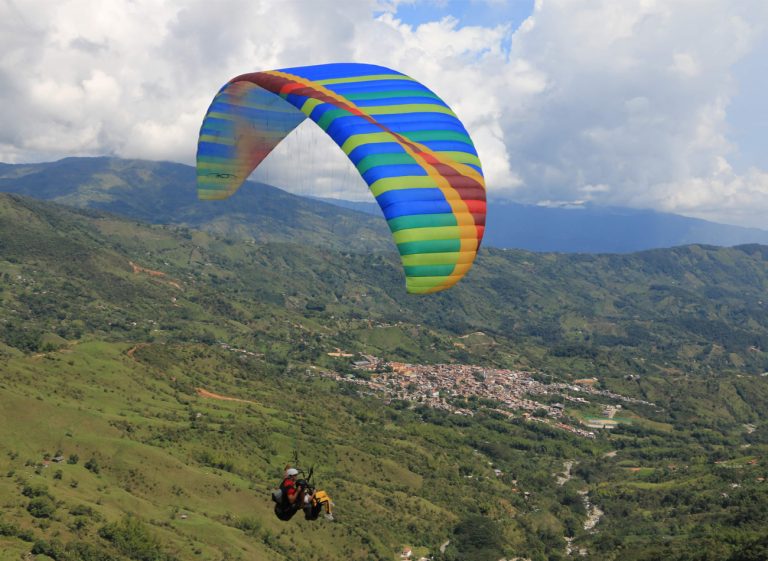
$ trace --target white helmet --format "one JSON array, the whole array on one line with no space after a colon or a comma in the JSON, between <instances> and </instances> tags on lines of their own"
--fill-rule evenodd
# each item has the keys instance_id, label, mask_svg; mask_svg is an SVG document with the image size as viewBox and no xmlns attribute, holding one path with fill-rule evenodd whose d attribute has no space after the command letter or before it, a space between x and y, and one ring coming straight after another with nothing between
<instances>
[{"instance_id":1,"label":"white helmet","mask_svg":"<svg viewBox=\"0 0 768 561\"><path fill-rule=\"evenodd\" d=\"M291 476L298 475L299 473L299 471L297 469L293 468L288 468L290 469L286 470L286 474L287 476Z\"/></svg>"}]
</instances>

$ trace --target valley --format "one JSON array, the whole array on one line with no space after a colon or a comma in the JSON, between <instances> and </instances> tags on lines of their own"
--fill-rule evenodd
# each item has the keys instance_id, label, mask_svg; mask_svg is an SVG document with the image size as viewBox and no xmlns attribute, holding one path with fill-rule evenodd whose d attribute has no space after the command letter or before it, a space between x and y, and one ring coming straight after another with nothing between
<instances>
[{"instance_id":1,"label":"valley","mask_svg":"<svg viewBox=\"0 0 768 561\"><path fill-rule=\"evenodd\" d=\"M471 275L451 292L417 300L405 296L396 256L386 252L360 253L314 245L240 240L173 225L150 225L91 210L79 210L16 196L0 195L0 549L8 560L27 554L59 560L196 559L362 559L392 561L406 544L439 560L566 559L566 546L590 559L648 561L652 559L693 560L704 551L720 551L724 561L760 554L766 520L768 428L765 422L768 330L762 307L768 272L765 247L718 248L695 246L623 256L569 256L484 249ZM296 453L304 466L315 465L318 481L336 502L336 522L284 525L273 517L268 493ZM565 461L573 462L566 481L557 480ZM611 429L587 426L602 419L616 423Z\"/></svg>"}]
</instances>

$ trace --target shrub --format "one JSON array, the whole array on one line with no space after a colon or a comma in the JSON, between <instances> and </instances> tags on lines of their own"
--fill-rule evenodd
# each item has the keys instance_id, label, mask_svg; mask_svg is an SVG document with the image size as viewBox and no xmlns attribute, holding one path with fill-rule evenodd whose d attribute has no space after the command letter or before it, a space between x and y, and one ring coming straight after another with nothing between
<instances>
[{"instance_id":1,"label":"shrub","mask_svg":"<svg viewBox=\"0 0 768 561\"><path fill-rule=\"evenodd\" d=\"M159 542L147 529L141 521L131 516L127 516L119 522L111 523L104 526L99 530L99 536L112 543L119 552L128 557L137 561L176 561L175 557L162 551Z\"/></svg>"},{"instance_id":2,"label":"shrub","mask_svg":"<svg viewBox=\"0 0 768 561\"><path fill-rule=\"evenodd\" d=\"M81 516L75 518L68 524L68 528L73 532L78 533L83 531L87 529L90 523L88 518Z\"/></svg>"},{"instance_id":3,"label":"shrub","mask_svg":"<svg viewBox=\"0 0 768 561\"><path fill-rule=\"evenodd\" d=\"M50 518L56 510L56 506L52 499L48 496L40 496L31 500L27 507L27 511L35 518Z\"/></svg>"},{"instance_id":4,"label":"shrub","mask_svg":"<svg viewBox=\"0 0 768 561\"><path fill-rule=\"evenodd\" d=\"M113 556L90 544L82 542L71 542L66 546L67 561L71 560L84 561L119 561L118 558Z\"/></svg>"},{"instance_id":5,"label":"shrub","mask_svg":"<svg viewBox=\"0 0 768 561\"><path fill-rule=\"evenodd\" d=\"M16 525L9 523L5 523L0 520L0 536L17 536L19 529Z\"/></svg>"},{"instance_id":6,"label":"shrub","mask_svg":"<svg viewBox=\"0 0 768 561\"><path fill-rule=\"evenodd\" d=\"M100 467L95 457L91 457L84 465L84 467L90 471L95 474L98 474L100 471Z\"/></svg>"},{"instance_id":7,"label":"shrub","mask_svg":"<svg viewBox=\"0 0 768 561\"><path fill-rule=\"evenodd\" d=\"M477 515L470 515L459 523L454 530L455 547L458 554L457 559L470 559L480 561L495 561L503 556L501 530L497 523L485 517Z\"/></svg>"},{"instance_id":8,"label":"shrub","mask_svg":"<svg viewBox=\"0 0 768 561\"><path fill-rule=\"evenodd\" d=\"M251 517L244 517L236 520L235 524L235 528L236 527L245 533L253 537L257 537L261 528L262 524L258 519Z\"/></svg>"},{"instance_id":9,"label":"shrub","mask_svg":"<svg viewBox=\"0 0 768 561\"><path fill-rule=\"evenodd\" d=\"M44 484L40 484L36 485L25 485L22 489L22 495L30 498L34 498L44 496L49 496L47 488Z\"/></svg>"},{"instance_id":10,"label":"shrub","mask_svg":"<svg viewBox=\"0 0 768 561\"><path fill-rule=\"evenodd\" d=\"M75 506L70 509L70 514L74 516L86 516L98 519L100 515L89 506L81 504Z\"/></svg>"},{"instance_id":11,"label":"shrub","mask_svg":"<svg viewBox=\"0 0 768 561\"><path fill-rule=\"evenodd\" d=\"M23 541L31 543L35 540L34 533L29 529L21 529L17 532L16 536Z\"/></svg>"}]
</instances>

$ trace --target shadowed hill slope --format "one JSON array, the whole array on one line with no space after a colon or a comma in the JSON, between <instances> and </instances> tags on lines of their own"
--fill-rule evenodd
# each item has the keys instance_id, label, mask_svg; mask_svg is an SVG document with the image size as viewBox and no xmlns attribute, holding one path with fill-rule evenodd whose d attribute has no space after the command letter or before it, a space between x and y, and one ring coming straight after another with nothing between
<instances>
[{"instance_id":1,"label":"shadowed hill slope","mask_svg":"<svg viewBox=\"0 0 768 561\"><path fill-rule=\"evenodd\" d=\"M103 158L67 158L53 163L14 165L0 168L0 190L83 208L97 209L156 224L176 224L243 239L305 243L329 247L370 251L394 249L389 231L383 219L293 195L268 185L249 182L242 187L237 196L224 201L201 201L197 199L195 169L178 163Z\"/></svg>"},{"instance_id":2,"label":"shadowed hill slope","mask_svg":"<svg viewBox=\"0 0 768 561\"><path fill-rule=\"evenodd\" d=\"M34 164L0 165L0 190L85 208L100 209L148 222L181 225L242 239L301 243L365 252L394 249L389 232L377 204L300 197L265 184L249 182L230 200L203 202L196 199L195 169L181 164L101 157L97 158L68 158L55 162ZM727 225L665 213L634 209L587 206L576 208L552 208L492 200L489 206L484 246L573 253L622 253L692 244L731 246L752 243L768 244L768 231Z\"/></svg>"}]
</instances>

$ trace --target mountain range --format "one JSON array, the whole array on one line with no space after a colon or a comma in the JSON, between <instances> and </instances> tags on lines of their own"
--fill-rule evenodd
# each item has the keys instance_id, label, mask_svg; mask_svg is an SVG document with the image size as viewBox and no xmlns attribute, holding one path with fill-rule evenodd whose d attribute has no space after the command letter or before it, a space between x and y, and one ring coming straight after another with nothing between
<instances>
[{"instance_id":1,"label":"mountain range","mask_svg":"<svg viewBox=\"0 0 768 561\"><path fill-rule=\"evenodd\" d=\"M197 199L195 184L195 168L181 164L109 158L68 158L52 163L0 166L0 190L77 207L105 211L155 224L175 224L203 230L234 238L265 242L283 242L309 238L316 244L328 247L379 250L391 248L388 231L383 221L372 221L359 213L294 195L268 185L251 183L239 191L237 196L227 200L202 202Z\"/></svg>"},{"instance_id":2,"label":"mountain range","mask_svg":"<svg viewBox=\"0 0 768 561\"><path fill-rule=\"evenodd\" d=\"M375 203L301 197L265 184L248 184L229 200L202 203L196 199L194 168L180 164L109 158L67 158L56 162L33 164L0 164L0 191L15 193L74 206L103 210L154 223L174 223L230 236L258 241L292 241L308 235L314 242L331 247L366 250L392 250L392 246L384 220L370 220L370 215L381 216ZM655 211L612 207L583 206L578 208L555 208L521 204L500 200L490 200L484 244L488 247L522 249L541 252L588 253L622 253L692 244L730 246L752 243L768 244L768 231L727 225Z\"/></svg>"},{"instance_id":3,"label":"mountain range","mask_svg":"<svg viewBox=\"0 0 768 561\"><path fill-rule=\"evenodd\" d=\"M488 205L487 227L483 243L489 247L522 249L541 252L584 253L624 253L692 244L703 244L721 246L732 246L751 243L768 244L768 230L727 225L679 215L648 210L590 205L558 207L519 204L507 200L491 199ZM380 211L376 203L323 198L323 202L378 216Z\"/></svg>"}]
</instances>

